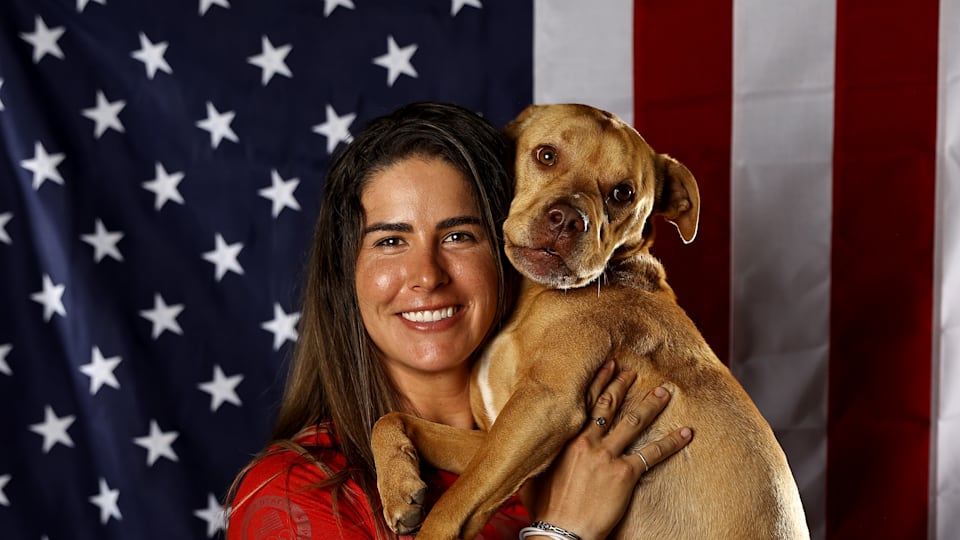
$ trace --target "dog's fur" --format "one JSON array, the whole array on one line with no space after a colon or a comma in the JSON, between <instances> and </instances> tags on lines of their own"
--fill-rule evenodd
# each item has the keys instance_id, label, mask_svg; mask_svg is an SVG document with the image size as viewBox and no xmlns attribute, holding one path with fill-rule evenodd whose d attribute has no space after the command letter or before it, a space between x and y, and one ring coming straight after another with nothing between
<instances>
[{"instance_id":1,"label":"dog's fur","mask_svg":"<svg viewBox=\"0 0 960 540\"><path fill-rule=\"evenodd\" d=\"M661 215L676 226L685 243L693 240L698 227L699 195L695 179L683 165L666 155L655 153L632 127L609 113L583 105L530 106L506 127L508 136L516 142L516 191L504 229L506 255L525 278L513 316L475 366L470 396L477 423L486 434L454 429L398 413L384 416L373 431L379 485L388 525L406 533L419 525L424 486L418 475L417 450L422 459L462 475L427 515L418 539L473 538L497 509L527 479L545 469L567 441L582 429L586 420L585 393L598 367L611 357L639 374L621 410L628 409L657 384L671 389L672 401L630 450L634 451L682 426L692 426L696 436L684 450L645 474L614 537L632 539L655 538L793 539L809 537L798 490L784 454L770 428L739 383L713 353L675 299L661 264L649 252L653 215Z\"/></svg>"}]
</instances>

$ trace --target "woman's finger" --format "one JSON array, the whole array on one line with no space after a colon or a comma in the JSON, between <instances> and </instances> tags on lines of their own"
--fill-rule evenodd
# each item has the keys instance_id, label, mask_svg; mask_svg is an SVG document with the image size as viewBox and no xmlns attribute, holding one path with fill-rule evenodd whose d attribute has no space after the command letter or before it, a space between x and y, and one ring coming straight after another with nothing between
<instances>
[{"instance_id":1,"label":"woman's finger","mask_svg":"<svg viewBox=\"0 0 960 540\"><path fill-rule=\"evenodd\" d=\"M623 402L629 388L636 379L636 374L635 370L621 369L617 373L613 380L606 385L593 406L588 422L601 429L589 430L587 432L599 435L606 433L618 409Z\"/></svg>"},{"instance_id":2,"label":"woman's finger","mask_svg":"<svg viewBox=\"0 0 960 540\"><path fill-rule=\"evenodd\" d=\"M642 474L647 472L652 468L677 452L689 443L693 435L692 429L684 427L642 447L637 453L624 456L623 459L629 463L636 473Z\"/></svg>"},{"instance_id":3,"label":"woman's finger","mask_svg":"<svg viewBox=\"0 0 960 540\"><path fill-rule=\"evenodd\" d=\"M608 360L597 372L587 392L587 401L586 405L588 410L595 406L598 399L608 383L612 378L615 371L616 363L612 360Z\"/></svg>"},{"instance_id":4,"label":"woman's finger","mask_svg":"<svg viewBox=\"0 0 960 540\"><path fill-rule=\"evenodd\" d=\"M621 453L636 440L639 436L653 421L666 406L670 399L670 394L664 387L658 386L648 392L640 402L633 404L624 410L616 424L609 432L604 442L612 452Z\"/></svg>"}]
</instances>

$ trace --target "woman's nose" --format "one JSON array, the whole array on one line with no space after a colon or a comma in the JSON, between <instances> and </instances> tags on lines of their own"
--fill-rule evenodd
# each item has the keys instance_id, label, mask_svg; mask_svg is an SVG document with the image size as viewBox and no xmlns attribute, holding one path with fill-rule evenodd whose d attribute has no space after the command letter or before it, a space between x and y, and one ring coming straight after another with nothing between
<instances>
[{"instance_id":1,"label":"woman's nose","mask_svg":"<svg viewBox=\"0 0 960 540\"><path fill-rule=\"evenodd\" d=\"M446 270L443 262L436 250L430 249L424 249L417 252L412 257L410 273L410 284L411 288L420 289L428 291L432 290L448 282L449 280L449 275Z\"/></svg>"}]
</instances>

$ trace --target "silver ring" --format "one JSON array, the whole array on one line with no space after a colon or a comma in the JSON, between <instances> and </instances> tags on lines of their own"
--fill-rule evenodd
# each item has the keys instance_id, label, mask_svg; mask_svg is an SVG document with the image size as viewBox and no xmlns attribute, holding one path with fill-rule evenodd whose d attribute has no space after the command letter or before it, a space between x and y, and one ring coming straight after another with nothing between
<instances>
[{"instance_id":1,"label":"silver ring","mask_svg":"<svg viewBox=\"0 0 960 540\"><path fill-rule=\"evenodd\" d=\"M645 473L649 471L649 465L647 461L647 460L642 453L642 452L638 451L637 454L639 456L645 467Z\"/></svg>"},{"instance_id":2,"label":"silver ring","mask_svg":"<svg viewBox=\"0 0 960 540\"><path fill-rule=\"evenodd\" d=\"M605 426L607 422L605 418L603 417L599 417L599 416L594 418L594 421L598 426L603 427Z\"/></svg>"}]
</instances>

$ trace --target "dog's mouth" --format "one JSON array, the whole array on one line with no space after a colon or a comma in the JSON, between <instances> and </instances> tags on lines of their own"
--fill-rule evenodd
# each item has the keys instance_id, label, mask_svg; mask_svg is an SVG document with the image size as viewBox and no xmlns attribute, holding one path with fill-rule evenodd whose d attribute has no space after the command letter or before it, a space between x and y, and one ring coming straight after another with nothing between
<instances>
[{"instance_id":1,"label":"dog's mouth","mask_svg":"<svg viewBox=\"0 0 960 540\"><path fill-rule=\"evenodd\" d=\"M538 283L554 288L569 288L575 286L579 277L572 271L558 251L551 247L532 247L512 245L507 247L506 252L514 267L527 278Z\"/></svg>"}]
</instances>

